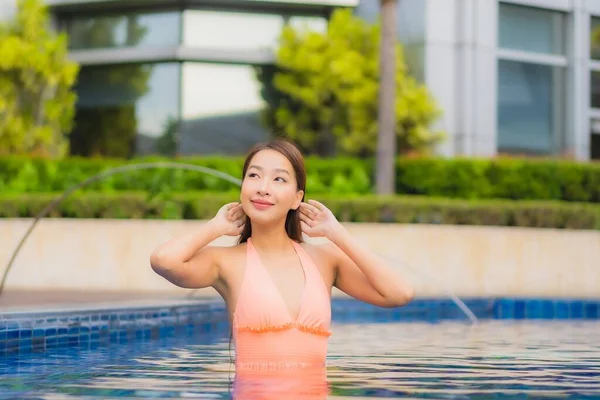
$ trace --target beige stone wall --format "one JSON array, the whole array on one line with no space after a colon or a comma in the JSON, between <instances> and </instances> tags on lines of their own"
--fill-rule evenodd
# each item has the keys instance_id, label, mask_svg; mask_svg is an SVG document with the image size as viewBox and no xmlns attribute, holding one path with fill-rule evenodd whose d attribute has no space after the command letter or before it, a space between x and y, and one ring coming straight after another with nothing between
<instances>
[{"instance_id":1,"label":"beige stone wall","mask_svg":"<svg viewBox=\"0 0 600 400\"><path fill-rule=\"evenodd\" d=\"M364 246L391 260L391 264L413 284L419 296L445 296L448 291L460 296L505 296L600 297L600 232L487 227L408 225L349 224L345 225ZM6 289L142 291L183 292L155 274L149 266L149 256L154 247L172 237L199 227L203 223L194 221L46 219L40 222L22 249L8 277ZM13 250L32 221L28 219L0 219L0 272L3 272ZM234 238L222 238L214 243L227 246ZM210 288L205 294L214 293Z\"/></svg>"}]
</instances>

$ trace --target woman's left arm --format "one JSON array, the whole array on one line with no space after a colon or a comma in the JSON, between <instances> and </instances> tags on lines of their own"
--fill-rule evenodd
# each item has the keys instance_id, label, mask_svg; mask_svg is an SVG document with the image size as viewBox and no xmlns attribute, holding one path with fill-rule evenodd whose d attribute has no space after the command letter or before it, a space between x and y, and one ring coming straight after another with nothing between
<instances>
[{"instance_id":1,"label":"woman's left arm","mask_svg":"<svg viewBox=\"0 0 600 400\"><path fill-rule=\"evenodd\" d=\"M337 220L333 214L322 204L313 200L301 205L301 221L303 230L310 238L319 236L328 238L333 245L327 246L328 253L333 259L336 266L336 276L334 284L338 289L355 298L382 307L396 307L404 305L411 301L415 295L412 288L380 258L362 247Z\"/></svg>"}]
</instances>

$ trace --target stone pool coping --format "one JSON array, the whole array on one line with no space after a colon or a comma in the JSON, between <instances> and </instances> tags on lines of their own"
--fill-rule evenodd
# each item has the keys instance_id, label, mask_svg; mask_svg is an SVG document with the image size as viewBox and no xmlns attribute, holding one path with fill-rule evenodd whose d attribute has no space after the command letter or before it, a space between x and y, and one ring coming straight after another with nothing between
<instances>
[{"instance_id":1,"label":"stone pool coping","mask_svg":"<svg viewBox=\"0 0 600 400\"><path fill-rule=\"evenodd\" d=\"M150 340L185 333L200 333L226 336L229 332L229 324L224 302L213 298L172 298L158 299L131 299L127 301L110 301L71 305L57 304L36 308L24 308L0 309L0 357L22 353L41 352L52 349L74 347L86 349L117 343L126 343L136 340ZM469 299L462 298L464 302L478 318L483 320L496 319L512 320L529 319L600 320L600 299L473 298ZM379 308L350 299L336 299L332 303L332 322L345 323L393 322L436 322L447 320L471 322L451 299L429 298L418 298L405 307L389 309Z\"/></svg>"}]
</instances>

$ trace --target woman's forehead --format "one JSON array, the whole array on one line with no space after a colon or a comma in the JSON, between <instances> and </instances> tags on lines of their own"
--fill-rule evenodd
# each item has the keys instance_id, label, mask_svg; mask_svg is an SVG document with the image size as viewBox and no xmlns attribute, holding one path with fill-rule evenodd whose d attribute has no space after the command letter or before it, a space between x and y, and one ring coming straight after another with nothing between
<instances>
[{"instance_id":1,"label":"woman's forehead","mask_svg":"<svg viewBox=\"0 0 600 400\"><path fill-rule=\"evenodd\" d=\"M293 173L293 168L291 162L282 154L274 150L267 149L260 151L256 154L254 156L249 164L249 168L255 168L263 170L279 171L284 170L290 173Z\"/></svg>"}]
</instances>

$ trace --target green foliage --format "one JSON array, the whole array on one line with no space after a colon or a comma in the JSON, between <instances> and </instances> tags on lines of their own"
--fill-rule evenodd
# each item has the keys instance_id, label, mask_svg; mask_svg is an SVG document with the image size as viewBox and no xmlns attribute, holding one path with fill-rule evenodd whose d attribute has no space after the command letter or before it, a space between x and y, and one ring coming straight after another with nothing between
<instances>
[{"instance_id":1,"label":"green foliage","mask_svg":"<svg viewBox=\"0 0 600 400\"><path fill-rule=\"evenodd\" d=\"M157 161L173 161L203 166L229 174L238 179L242 176L243 159L238 157L234 158L212 157L181 159L176 160L157 157L150 157L131 160L72 158L60 160L50 160L20 157L0 158L0 193L47 192L57 192L62 191L101 172L118 166ZM80 190L109 192L122 191L178 192L199 190L218 191L238 191L236 185L217 177L198 172L169 169L146 169L115 175L92 184ZM371 189L371 168L366 161L350 159L326 160L308 157L306 161L308 169L307 189L309 193L369 193Z\"/></svg>"},{"instance_id":2,"label":"green foliage","mask_svg":"<svg viewBox=\"0 0 600 400\"><path fill-rule=\"evenodd\" d=\"M35 154L47 156L61 156L66 153L68 145L65 134L71 129L75 103L75 96L71 89L75 81L78 71L77 65L67 59L67 37L63 34L55 35L49 27L49 18L47 10L41 0L19 0L17 14L15 20L0 25L0 102L0 154Z\"/></svg>"},{"instance_id":3,"label":"green foliage","mask_svg":"<svg viewBox=\"0 0 600 400\"><path fill-rule=\"evenodd\" d=\"M312 197L327 205L341 222L377 222L398 223L509 226L568 229L589 229L600 230L600 205L558 202L519 202L491 200L468 201L410 196L379 197L370 195L362 196L342 196L321 195ZM51 213L49 217L84 218L111 218L134 219L147 218L158 219L208 219L214 216L221 205L238 199L238 193L190 192L172 194L168 199L157 198L149 199L146 193L134 192L113 193L75 192L62 203ZM34 194L14 194L0 197L0 218L26 218L35 216L56 198L57 194L38 193Z\"/></svg>"},{"instance_id":4,"label":"green foliage","mask_svg":"<svg viewBox=\"0 0 600 400\"><path fill-rule=\"evenodd\" d=\"M259 77L265 84L263 96L268 105L264 120L271 130L291 138L309 153L321 155L373 155L376 149L378 129L379 47L380 35L380 24L370 25L347 10L338 10L333 13L326 33L319 33L286 26L282 34L280 47L277 53L276 67L258 68ZM397 96L396 105L398 148L401 152L425 152L442 139L442 134L430 131L429 127L439 115L436 105L424 86L408 75L401 45L396 45L396 82Z\"/></svg>"},{"instance_id":5,"label":"green foliage","mask_svg":"<svg viewBox=\"0 0 600 400\"><path fill-rule=\"evenodd\" d=\"M580 202L600 202L600 164L555 160L516 159L502 158L493 160L487 159L464 159L458 158L450 160L438 158L405 158L397 160L397 193L472 199L499 198L518 200L560 200Z\"/></svg>"},{"instance_id":6,"label":"green foliage","mask_svg":"<svg viewBox=\"0 0 600 400\"><path fill-rule=\"evenodd\" d=\"M400 157L396 162L397 184L397 193L415 195L468 199L557 200L577 202L600 202L600 164L550 160L502 159L468 159L416 158ZM71 158L60 160L51 160L23 157L0 157L0 194L34 192L60 192L101 172L119 166L154 161L174 161L204 166L241 178L243 159L239 157L206 157L171 159L162 157L142 158L131 160ZM204 190L237 192L237 186L220 178L198 172L168 169L147 169L111 176L82 189L86 191L98 191L108 193L120 191L147 191L153 193L179 192ZM370 194L374 186L374 160L349 158L326 159L314 157L306 157L308 195L329 193L334 194Z\"/></svg>"}]
</instances>

